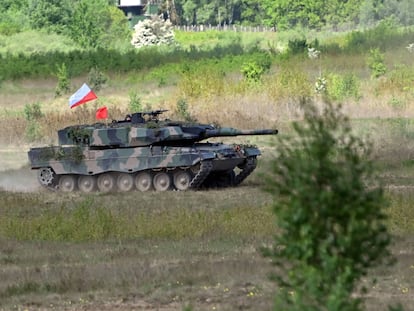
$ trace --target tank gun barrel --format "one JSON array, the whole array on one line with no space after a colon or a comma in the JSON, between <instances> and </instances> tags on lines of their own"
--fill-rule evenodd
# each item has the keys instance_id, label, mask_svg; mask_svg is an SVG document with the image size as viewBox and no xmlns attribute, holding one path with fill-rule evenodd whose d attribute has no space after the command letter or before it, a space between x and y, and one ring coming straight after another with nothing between
<instances>
[{"instance_id":1,"label":"tank gun barrel","mask_svg":"<svg viewBox=\"0 0 414 311\"><path fill-rule=\"evenodd\" d=\"M226 128L213 129L209 130L211 129L206 130L205 134L205 138L216 137L222 137L237 136L258 135L273 135L278 134L278 130L276 129L271 129L249 130L237 130L239 129L224 127Z\"/></svg>"}]
</instances>

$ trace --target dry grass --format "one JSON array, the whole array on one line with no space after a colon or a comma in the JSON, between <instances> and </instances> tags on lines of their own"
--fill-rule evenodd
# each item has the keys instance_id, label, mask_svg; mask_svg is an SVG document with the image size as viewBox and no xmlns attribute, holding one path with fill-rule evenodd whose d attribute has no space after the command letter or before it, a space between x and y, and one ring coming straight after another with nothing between
<instances>
[{"instance_id":1,"label":"dry grass","mask_svg":"<svg viewBox=\"0 0 414 311\"><path fill-rule=\"evenodd\" d=\"M71 223L79 205L86 200L79 194L59 195L47 192L23 193L0 193L5 204L1 207L2 221L0 239L0 299L0 310L18 309L39 310L122 310L138 309L155 310L182 310L190 305L195 310L271 310L275 286L268 278L273 266L260 255L259 246L272 241L272 215L264 207L271 203L271 196L259 190L260 180L256 175L247 185L234 189L219 191L98 195L93 196L93 204L87 207L91 213L104 209L111 211L114 218L126 221L125 231L130 231L131 236L108 237L82 242L39 240L37 236L26 237L24 241L18 241L11 236L4 237L4 225L16 217L29 223L41 217L50 217L63 208L66 220L63 225ZM410 276L414 254L412 250L412 227L410 222L412 211L405 208L413 202L412 190L388 189L387 194L391 199L390 215L399 229L400 238L396 239L392 249L398 261L394 267L380 267L362 281L370 289L367 298L367 310L384 310L388 304L398 302L409 308L414 302L411 294L414 284ZM88 228L92 231L98 219L89 218L72 226L73 236ZM157 230L166 227L194 234L185 236L165 235L157 236ZM152 236L134 235L138 230L150 232ZM116 225L108 230L117 231ZM376 284L372 283L373 278L378 279ZM39 233L46 229L39 227Z\"/></svg>"},{"instance_id":2,"label":"dry grass","mask_svg":"<svg viewBox=\"0 0 414 311\"><path fill-rule=\"evenodd\" d=\"M33 189L29 192L1 192L0 216L0 310L20 309L37 310L181 310L191 306L194 310L272 310L273 294L277 289L268 277L273 267L260 255L259 246L270 242L275 232L272 225L271 196L261 191L262 180L260 173L267 170L266 163L277 149L267 137L246 137L249 141L259 144L264 153L257 170L240 188L215 191L153 193L97 194L85 197L82 193L61 194ZM403 167L390 160L397 156L408 160L410 123L396 122L392 123L374 119L370 122L354 121L355 129L362 134L376 133L375 140L382 143L376 152L381 159L383 170L382 176L390 202L390 229L401 237L394 242L393 253L398 261L394 267L382 267L374 271L363 281L370 290L367 296L367 310L385 310L389 303L401 302L408 311L413 302L414 284L410 275L414 258L412 248L414 228L411 221L414 190L409 186L412 167ZM2 172L1 177L24 175L24 183L28 184L36 176L24 174L27 168ZM406 147L403 152L392 147L397 141ZM374 277L378 284L370 283Z\"/></svg>"},{"instance_id":3,"label":"dry grass","mask_svg":"<svg viewBox=\"0 0 414 311\"><path fill-rule=\"evenodd\" d=\"M271 196L259 190L263 180L259 173L266 170L266 163L277 149L270 139L259 137L239 137L237 141L255 144L264 152L257 170L240 188L216 191L155 193L97 194L86 197L80 193L63 195L39 190L33 173L26 166L26 151L30 147L24 135L27 125L23 112L24 105L40 102L45 116L40 120L43 138L34 144L56 143L56 130L70 124L93 122L95 109L103 104L108 106L111 118L118 119L128 112L129 92L142 90L142 103L155 109L164 108L172 110L165 117L173 117L180 94L176 85L158 86L153 82L143 82L138 78L113 76L106 88L99 92L99 101L69 110L66 97L53 98L56 80L3 82L0 89L0 158L2 162L0 181L0 200L0 310L141 310L182 310L188 306L198 310L272 310L274 287L267 277L272 268L257 249L264 243L270 242L274 231L270 208ZM344 110L351 117L356 132L373 140L380 173L390 201L390 229L400 237L393 246L393 252L398 259L397 266L374 270L367 281L376 276L378 284L370 287L368 310L385 310L387 304L400 300L408 309L414 304L412 272L413 248L413 177L414 124L408 119L413 116L412 93L403 91L398 83L389 84L387 79L375 81L369 79L363 58L354 55L321 60L323 67L332 71L347 71L350 63L361 79L361 101L344 101ZM188 99L190 113L200 121L242 128L277 127L283 134L289 130L289 122L300 117L300 109L288 92L310 91L302 88L304 77L296 73L296 84L291 84L283 91L276 69L264 80L264 85L250 88L243 85L239 74L226 75L225 84L218 94L209 90L208 95ZM318 73L319 65L308 61L301 69L311 77ZM407 63L406 55L400 53L395 62ZM81 85L85 78L79 77L72 80L73 85ZM404 105L398 105L394 98L404 100Z\"/></svg>"},{"instance_id":4,"label":"dry grass","mask_svg":"<svg viewBox=\"0 0 414 311\"><path fill-rule=\"evenodd\" d=\"M263 83L253 86L246 83L240 72L223 72L219 65L215 67L200 64L201 68L185 76L170 78L178 80L176 84L157 85L157 78L149 79L144 78L142 73L129 73L128 76L112 75L108 85L98 93L99 100L71 110L67 107L69 94L59 98L54 98L54 92L57 82L51 79L45 80L2 81L0 92L2 100L0 104L0 143L8 145L15 143L21 144L27 142L25 132L28 124L24 117L23 110L26 104L39 103L45 115L39 122L42 136L41 142L47 144L55 142L57 129L67 125L76 123L95 122L94 113L98 107L105 105L109 108L110 119L122 119L128 110L130 92L135 92L139 94L143 107L155 109L165 108L170 110L166 117L174 117L178 100L183 98L187 101L191 115L202 122L214 122L224 125L246 128L275 127L284 122L298 118L300 112L298 103L301 96L313 96L313 82L321 72L325 74L332 73L342 74L352 72L360 79L360 92L362 96L359 100L345 99L343 104L345 112L352 118L382 118L413 117L412 103L414 96L412 66L409 54L404 47L396 50L396 57L387 54L388 74L377 80L371 80L364 55L335 55L314 61L296 57L282 65L276 64L263 79ZM73 93L86 79L86 77L78 77L71 80ZM151 76L151 72L147 72L146 76ZM166 81L171 77L165 76Z\"/></svg>"}]
</instances>

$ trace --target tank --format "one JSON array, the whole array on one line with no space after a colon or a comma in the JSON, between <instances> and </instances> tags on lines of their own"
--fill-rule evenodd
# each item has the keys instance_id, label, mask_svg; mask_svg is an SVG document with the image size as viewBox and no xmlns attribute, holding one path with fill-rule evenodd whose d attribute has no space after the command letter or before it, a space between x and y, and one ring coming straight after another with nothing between
<instances>
[{"instance_id":1,"label":"tank","mask_svg":"<svg viewBox=\"0 0 414 311\"><path fill-rule=\"evenodd\" d=\"M276 129L242 130L205 124L175 121L167 119L160 120L159 116L167 110L157 110L148 112L138 112L128 116L123 120L115 120L107 124L103 123L69 126L58 131L58 146L52 146L31 148L28 153L31 169L38 170L38 180L41 185L49 189L67 192L78 190L85 192L99 191L103 192L136 190L143 191L156 190L156 191L197 189L201 188L237 186L255 170L260 151L256 146L237 144L226 144L219 142L209 142L208 138L248 135L273 135L278 133Z\"/></svg>"}]
</instances>

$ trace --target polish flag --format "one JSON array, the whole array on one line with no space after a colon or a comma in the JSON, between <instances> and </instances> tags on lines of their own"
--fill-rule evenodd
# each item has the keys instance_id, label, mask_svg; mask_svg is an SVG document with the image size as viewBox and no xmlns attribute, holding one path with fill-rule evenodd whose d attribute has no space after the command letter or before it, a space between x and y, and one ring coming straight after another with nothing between
<instances>
[{"instance_id":1,"label":"polish flag","mask_svg":"<svg viewBox=\"0 0 414 311\"><path fill-rule=\"evenodd\" d=\"M92 100L97 99L97 98L96 94L92 91L86 83L84 83L81 88L74 93L70 98L69 100L69 104L70 108L73 108L80 105Z\"/></svg>"},{"instance_id":2,"label":"polish flag","mask_svg":"<svg viewBox=\"0 0 414 311\"><path fill-rule=\"evenodd\" d=\"M98 108L98 110L96 112L96 119L106 119L108 116L108 111L106 106L105 106Z\"/></svg>"}]
</instances>

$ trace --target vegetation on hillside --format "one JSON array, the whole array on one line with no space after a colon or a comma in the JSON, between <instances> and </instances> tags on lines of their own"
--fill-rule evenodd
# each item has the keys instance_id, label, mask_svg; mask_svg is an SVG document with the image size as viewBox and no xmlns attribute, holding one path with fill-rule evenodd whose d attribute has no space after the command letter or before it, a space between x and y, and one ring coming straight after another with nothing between
<instances>
[{"instance_id":1,"label":"vegetation on hillside","mask_svg":"<svg viewBox=\"0 0 414 311\"><path fill-rule=\"evenodd\" d=\"M328 27L339 29L344 27L349 28L363 27L375 25L379 21L386 19L398 25L406 26L414 24L414 3L409 0L393 0L389 1L375 0L366 1L362 0L345 1L335 0L324 1L320 0L314 1L297 0L293 1L277 0L228 0L224 1L180 0L171 1L163 0L158 10L175 25L222 25L226 24L253 25L269 25L278 30L283 30L298 27L317 29ZM130 36L127 31L128 23L121 10L116 7L117 1L109 0L39 0L35 1L27 0L4 0L0 5L0 35L10 35L31 29L35 29L64 35L73 39L75 43L82 47L115 46L124 40L128 40Z\"/></svg>"},{"instance_id":2,"label":"vegetation on hillside","mask_svg":"<svg viewBox=\"0 0 414 311\"><path fill-rule=\"evenodd\" d=\"M2 116L16 115L15 128L6 127L1 131L8 140L27 138L38 139L48 142L55 137L56 127L77 122L79 117L62 110L67 105L58 104L71 92L75 91L78 78L87 81L99 94L99 102L108 105L114 118L121 117L128 109L128 94L139 92L143 108L166 108L178 113L178 103L185 103L188 108L187 115L204 122L216 122L242 128L255 128L259 123L263 126L272 126L276 120L286 120L295 115L301 97L323 94L333 101L345 103L363 103L366 109L379 112L389 109L396 113L405 111L414 97L413 52L409 48L414 41L414 31L410 28L399 28L384 21L374 28L364 31L355 31L332 36L322 33L292 31L277 33L242 33L211 31L199 33L176 32L177 47L155 47L136 50L131 48L126 52L101 48L91 49L66 49L64 45L56 45L57 50L44 52L5 52L0 57L0 92L8 95L4 97ZM24 78L45 78L51 83L49 93L53 100L32 96L26 101L11 101L6 98L14 98L23 91L14 89L12 80ZM41 127L30 124L34 134L24 133L28 121L23 118L23 106L37 104L45 114L38 121ZM93 111L83 115L88 117L83 122L94 122ZM152 91L161 94L156 98L149 98ZM32 43L41 46L42 36ZM51 40L50 33L43 38ZM222 111L226 106L232 111ZM251 106L250 102L256 102L256 107ZM54 105L62 109L51 109ZM316 57L310 56L314 50ZM259 111L269 111L265 115ZM87 105L93 109L96 105Z\"/></svg>"}]
</instances>

